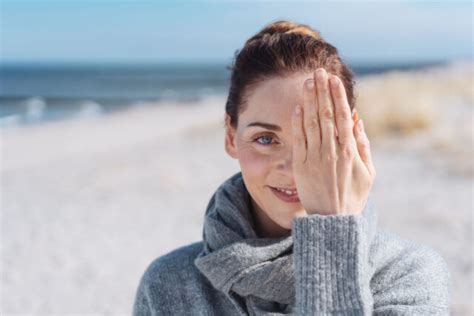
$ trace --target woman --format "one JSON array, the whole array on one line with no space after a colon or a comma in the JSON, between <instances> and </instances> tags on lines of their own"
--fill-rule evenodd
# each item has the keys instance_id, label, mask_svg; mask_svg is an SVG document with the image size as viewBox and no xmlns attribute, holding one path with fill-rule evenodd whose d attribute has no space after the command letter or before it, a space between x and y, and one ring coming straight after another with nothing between
<instances>
[{"instance_id":1,"label":"woman","mask_svg":"<svg viewBox=\"0 0 474 316\"><path fill-rule=\"evenodd\" d=\"M375 176L368 139L361 120L356 118L352 71L340 60L336 48L323 40L318 32L305 25L284 21L277 21L267 26L248 40L235 57L225 115L225 148L228 154L239 161L241 171L229 178L216 190L207 207L202 241L174 250L151 263L141 279L134 304L134 315L270 315L286 314L309 315L449 315L449 273L443 259L429 247L415 244L377 230L374 206L369 196Z\"/></svg>"}]
</instances>

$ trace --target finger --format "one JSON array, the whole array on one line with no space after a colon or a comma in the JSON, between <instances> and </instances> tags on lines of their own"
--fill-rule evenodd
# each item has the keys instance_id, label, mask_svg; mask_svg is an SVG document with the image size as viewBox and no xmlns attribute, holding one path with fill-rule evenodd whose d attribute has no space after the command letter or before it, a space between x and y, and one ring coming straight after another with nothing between
<instances>
[{"instance_id":1,"label":"finger","mask_svg":"<svg viewBox=\"0 0 474 316\"><path fill-rule=\"evenodd\" d=\"M334 111L330 95L328 84L328 78L326 70L319 68L315 73L315 78L317 81L317 97L319 108L319 113L321 134L321 143L322 149L325 153L327 155L332 158L336 156L335 124L334 119Z\"/></svg>"},{"instance_id":2,"label":"finger","mask_svg":"<svg viewBox=\"0 0 474 316\"><path fill-rule=\"evenodd\" d=\"M305 163L307 150L306 147L306 140L305 135L303 129L303 115L301 106L297 105L294 110L292 116L293 145L293 163L296 169L301 165Z\"/></svg>"},{"instance_id":3,"label":"finger","mask_svg":"<svg viewBox=\"0 0 474 316\"><path fill-rule=\"evenodd\" d=\"M344 147L348 147L356 151L356 143L353 132L353 122L350 107L346 96L346 92L344 86L338 76L330 74L329 78L330 84L331 90L330 88L333 103L334 103L336 123L336 127L338 132L338 144Z\"/></svg>"},{"instance_id":4,"label":"finger","mask_svg":"<svg viewBox=\"0 0 474 316\"><path fill-rule=\"evenodd\" d=\"M321 136L319 120L318 109L318 104L316 96L316 90L315 83L313 78L312 78L305 81L305 85L303 93L303 108L304 128L306 136L308 156L312 153L319 153L321 144Z\"/></svg>"},{"instance_id":5,"label":"finger","mask_svg":"<svg viewBox=\"0 0 474 316\"><path fill-rule=\"evenodd\" d=\"M359 118L358 119L358 114L356 109L354 107L352 111L353 119L353 126L352 128L354 136L356 133L356 126L357 126L356 124Z\"/></svg>"},{"instance_id":6,"label":"finger","mask_svg":"<svg viewBox=\"0 0 474 316\"><path fill-rule=\"evenodd\" d=\"M350 195L349 192L351 185L351 179L350 175L352 175L353 165L352 163L347 164L346 162L342 164L338 164L338 174L346 176L342 176L342 180L340 184L341 200L341 204L344 208L347 204L349 202L343 198ZM354 135L356 134L356 124L358 116L355 107L352 112L353 117L351 121L351 133ZM358 152L353 155L359 156ZM355 143L356 143L355 137L353 136ZM355 149L357 145L355 144ZM337 111L336 114L337 117ZM357 149L354 150L357 151Z\"/></svg>"},{"instance_id":7,"label":"finger","mask_svg":"<svg viewBox=\"0 0 474 316\"><path fill-rule=\"evenodd\" d=\"M371 152L370 147L370 142L365 131L362 120L360 118L356 125L356 135L355 135L358 151L362 161L363 161L372 177L375 178L375 168L373 164Z\"/></svg>"}]
</instances>

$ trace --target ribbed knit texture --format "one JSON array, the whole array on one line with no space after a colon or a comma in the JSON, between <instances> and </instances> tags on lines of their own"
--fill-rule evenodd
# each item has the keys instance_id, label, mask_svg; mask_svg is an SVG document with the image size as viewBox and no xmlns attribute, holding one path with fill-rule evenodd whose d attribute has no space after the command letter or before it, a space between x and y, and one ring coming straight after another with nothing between
<instances>
[{"instance_id":1,"label":"ribbed knit texture","mask_svg":"<svg viewBox=\"0 0 474 316\"><path fill-rule=\"evenodd\" d=\"M370 287L364 270L368 265L368 245L367 227L364 227L364 217L358 216L314 215L303 218L299 218L294 221L294 252L302 255L295 258L296 279L306 281L298 283L297 294L298 301L296 305L301 307L300 312L304 314L310 314L314 311L324 314L359 315L370 314L372 310L373 299L369 291L362 290Z\"/></svg>"},{"instance_id":2,"label":"ribbed knit texture","mask_svg":"<svg viewBox=\"0 0 474 316\"><path fill-rule=\"evenodd\" d=\"M292 235L276 239L257 238L250 209L250 197L240 172L228 179L216 190L207 207L203 232L203 241L181 247L154 260L147 268L139 283L133 308L133 315L406 315L449 315L450 275L444 260L431 248L406 241L394 235L377 231L375 208L370 195L363 213L355 215L325 215L313 214L292 219Z\"/></svg>"}]
</instances>

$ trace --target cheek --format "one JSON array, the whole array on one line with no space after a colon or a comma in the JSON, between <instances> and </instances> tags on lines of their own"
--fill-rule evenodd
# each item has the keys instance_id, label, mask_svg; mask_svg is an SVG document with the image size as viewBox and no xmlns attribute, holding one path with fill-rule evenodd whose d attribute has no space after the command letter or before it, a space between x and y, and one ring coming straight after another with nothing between
<instances>
[{"instance_id":1,"label":"cheek","mask_svg":"<svg viewBox=\"0 0 474 316\"><path fill-rule=\"evenodd\" d=\"M263 152L252 146L247 146L239 149L239 161L242 171L250 175L250 174L262 176L268 171L270 170L272 163L272 155L263 153Z\"/></svg>"}]
</instances>

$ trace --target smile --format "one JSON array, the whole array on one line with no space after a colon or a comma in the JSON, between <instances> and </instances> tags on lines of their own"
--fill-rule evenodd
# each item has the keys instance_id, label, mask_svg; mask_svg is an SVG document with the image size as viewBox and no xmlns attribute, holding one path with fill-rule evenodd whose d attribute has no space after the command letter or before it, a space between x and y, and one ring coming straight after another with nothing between
<instances>
[{"instance_id":1,"label":"smile","mask_svg":"<svg viewBox=\"0 0 474 316\"><path fill-rule=\"evenodd\" d=\"M281 200L285 202L290 203L300 202L298 195L296 190L281 189L279 188L270 187L272 192Z\"/></svg>"},{"instance_id":2,"label":"smile","mask_svg":"<svg viewBox=\"0 0 474 316\"><path fill-rule=\"evenodd\" d=\"M297 191L295 188L294 190L288 189L279 188L275 188L275 189L288 195L294 195L298 192Z\"/></svg>"}]
</instances>

